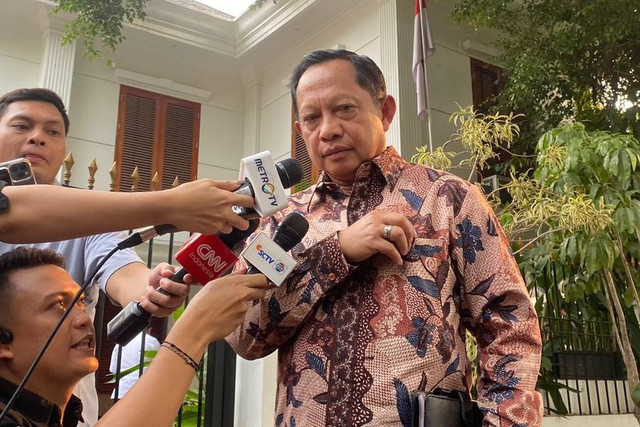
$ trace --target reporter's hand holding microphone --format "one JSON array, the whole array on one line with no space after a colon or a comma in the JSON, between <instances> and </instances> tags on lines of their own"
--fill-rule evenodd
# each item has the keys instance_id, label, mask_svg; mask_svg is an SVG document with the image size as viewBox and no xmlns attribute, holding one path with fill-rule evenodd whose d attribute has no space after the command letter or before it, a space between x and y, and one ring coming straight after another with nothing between
<instances>
[{"instance_id":1,"label":"reporter's hand holding microphone","mask_svg":"<svg viewBox=\"0 0 640 427\"><path fill-rule=\"evenodd\" d=\"M244 230L249 226L248 221L232 211L234 206L249 208L254 206L254 199L249 195L235 193L243 182L236 181L216 181L209 179L201 179L197 181L188 182L168 191L173 199L172 207L179 206L183 209L167 209L168 218L166 222L173 225L178 229L205 234L230 233L233 227Z\"/></svg>"},{"instance_id":2,"label":"reporter's hand holding microphone","mask_svg":"<svg viewBox=\"0 0 640 427\"><path fill-rule=\"evenodd\" d=\"M157 272L158 282L152 284L140 301L133 301L126 307L108 324L107 329L109 339L123 346L149 325L151 314L156 314L158 305L170 310L176 301L180 304L188 291L188 287L181 287L180 283L193 283L194 279L200 283L205 284L223 275L237 261L237 255L244 245L243 241L257 228L258 223L257 219L247 220L241 217L255 218L259 212L267 215L285 207L287 203L283 191L301 180L302 172L299 162L294 159L288 159L274 165L266 152L242 160L256 170L249 170L249 178L238 188L234 188L234 193L227 192L225 204L240 198L243 204L230 205L228 210L225 205L218 206L223 212L217 218L227 218L230 224L238 224L238 227L220 228L231 232L229 234L205 235L196 234L176 253L176 258L184 267L177 271L169 265ZM160 234L175 230L173 225L165 225L151 227L134 234L120 244L119 248L133 246ZM268 175L269 161L273 167L271 176ZM256 194L257 188L268 196ZM235 212L228 213L233 205ZM263 205L259 206L259 200L263 200ZM198 183L192 183L195 190ZM251 202L248 207L245 198ZM170 287L174 292L168 292Z\"/></svg>"}]
</instances>

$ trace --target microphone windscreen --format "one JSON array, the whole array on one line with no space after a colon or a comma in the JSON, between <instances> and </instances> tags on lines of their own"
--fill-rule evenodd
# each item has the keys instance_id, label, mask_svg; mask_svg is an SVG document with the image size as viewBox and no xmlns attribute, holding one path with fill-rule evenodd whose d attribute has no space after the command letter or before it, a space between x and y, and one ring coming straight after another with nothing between
<instances>
[{"instance_id":1,"label":"microphone windscreen","mask_svg":"<svg viewBox=\"0 0 640 427\"><path fill-rule=\"evenodd\" d=\"M292 212L285 217L278 225L273 236L273 241L281 247L285 251L289 251L302 240L309 228L309 223L304 217L304 216L297 212Z\"/></svg>"},{"instance_id":2,"label":"microphone windscreen","mask_svg":"<svg viewBox=\"0 0 640 427\"><path fill-rule=\"evenodd\" d=\"M249 222L249 227L245 230L241 230L234 227L230 233L226 234L218 233L217 237L231 250L235 253L235 248L234 248L237 244L242 242L254 232L257 228L259 224L259 219L250 219Z\"/></svg>"},{"instance_id":3,"label":"microphone windscreen","mask_svg":"<svg viewBox=\"0 0 640 427\"><path fill-rule=\"evenodd\" d=\"M302 168L299 161L294 158L289 158L276 163L278 174L284 188L289 188L297 184L302 180L303 174Z\"/></svg>"}]
</instances>

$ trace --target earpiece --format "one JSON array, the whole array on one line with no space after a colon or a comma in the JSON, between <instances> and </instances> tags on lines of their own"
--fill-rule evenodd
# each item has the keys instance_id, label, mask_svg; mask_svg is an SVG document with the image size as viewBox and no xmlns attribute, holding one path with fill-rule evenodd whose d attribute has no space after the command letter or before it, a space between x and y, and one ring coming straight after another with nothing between
<instances>
[{"instance_id":1,"label":"earpiece","mask_svg":"<svg viewBox=\"0 0 640 427\"><path fill-rule=\"evenodd\" d=\"M12 332L5 328L0 326L0 344L7 344L11 343L13 339L13 335Z\"/></svg>"}]
</instances>

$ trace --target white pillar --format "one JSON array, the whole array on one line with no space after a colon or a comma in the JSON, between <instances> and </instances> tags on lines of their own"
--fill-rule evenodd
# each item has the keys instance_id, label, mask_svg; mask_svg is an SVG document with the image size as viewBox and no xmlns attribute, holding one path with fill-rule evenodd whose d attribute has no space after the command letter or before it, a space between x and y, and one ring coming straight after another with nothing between
<instances>
[{"instance_id":1,"label":"white pillar","mask_svg":"<svg viewBox=\"0 0 640 427\"><path fill-rule=\"evenodd\" d=\"M76 45L74 41L62 47L61 42L63 32L51 29L44 29L44 36L45 47L42 61L40 85L41 87L50 89L58 94L64 103L68 112L70 108L71 87L72 85Z\"/></svg>"},{"instance_id":2,"label":"white pillar","mask_svg":"<svg viewBox=\"0 0 640 427\"><path fill-rule=\"evenodd\" d=\"M388 145L392 145L407 161L416 153L416 148L427 143L427 132L426 123L419 120L417 116L417 104L414 81L412 75L413 34L414 18L414 2L406 0L378 0L380 23L381 68L386 78L388 93L394 96L398 105L395 118L387 134Z\"/></svg>"},{"instance_id":3,"label":"white pillar","mask_svg":"<svg viewBox=\"0 0 640 427\"><path fill-rule=\"evenodd\" d=\"M385 0L379 2L380 18L380 34L381 62L380 66L385 78L387 86L387 93L391 95L399 102L399 97L400 93L399 89L400 85L398 71L398 37L396 0ZM399 154L402 154L401 147L401 136L399 122L399 111L397 111L394 121L387 132L387 145L393 146Z\"/></svg>"},{"instance_id":4,"label":"white pillar","mask_svg":"<svg viewBox=\"0 0 640 427\"><path fill-rule=\"evenodd\" d=\"M261 425L261 419L263 408L263 387L264 359L249 361L237 356L236 361L235 393L234 408L234 427L249 427ZM259 138L260 128L261 97L262 87L260 83L260 76L253 66L248 66L241 70L240 76L245 90L244 151L244 156L252 155L260 150Z\"/></svg>"},{"instance_id":5,"label":"white pillar","mask_svg":"<svg viewBox=\"0 0 640 427\"><path fill-rule=\"evenodd\" d=\"M246 156L254 154L260 150L259 137L260 132L261 100L262 85L261 84L261 77L253 66L248 66L241 70L240 76L245 92L245 103L244 138L244 155Z\"/></svg>"}]
</instances>

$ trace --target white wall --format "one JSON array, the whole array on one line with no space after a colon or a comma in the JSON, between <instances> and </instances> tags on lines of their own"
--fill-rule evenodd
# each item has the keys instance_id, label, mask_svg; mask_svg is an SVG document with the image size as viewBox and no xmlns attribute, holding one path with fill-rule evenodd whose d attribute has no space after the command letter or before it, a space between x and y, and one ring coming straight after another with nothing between
<instances>
[{"instance_id":1,"label":"white wall","mask_svg":"<svg viewBox=\"0 0 640 427\"><path fill-rule=\"evenodd\" d=\"M3 7L3 11L0 28L0 95L19 87L28 87L37 85L40 75L40 66L43 49L43 45L38 32L33 30L33 25L24 25L21 8L17 10Z\"/></svg>"},{"instance_id":2,"label":"white wall","mask_svg":"<svg viewBox=\"0 0 640 427\"><path fill-rule=\"evenodd\" d=\"M182 58L170 64L174 73L171 77L176 84L190 84L192 75L196 74L212 82L211 97L200 98L173 90L148 85L144 82L119 81L116 77L116 69L107 67L103 59L89 61L83 57L84 47L78 42L68 110L71 124L67 142L69 151L73 152L75 164L72 170L71 186L86 187L89 174L87 167L94 157L98 166L95 189L108 190L110 181L109 171L114 160L120 83L201 103L200 149L199 154L198 177L210 177L216 179L237 179L240 160L243 156L244 103L242 86L238 76L226 77L206 68L210 63L192 55L192 66L183 66L187 61ZM42 59L44 52L44 40L42 36L50 22L46 6L34 0L13 0L7 2L0 17L0 94L22 87L36 87L40 85ZM144 75L143 71L151 70L148 78L165 78L168 71L148 64L150 59L158 60L158 55L166 55L166 63L175 58L175 43L159 38L150 38L137 32L127 31L127 42L120 46L115 57L116 65ZM176 69L183 73L177 76Z\"/></svg>"},{"instance_id":3,"label":"white wall","mask_svg":"<svg viewBox=\"0 0 640 427\"><path fill-rule=\"evenodd\" d=\"M379 61L380 56L379 37L379 17L377 7L357 7L344 14L315 34L294 44L275 57L272 64L265 69L264 74L261 100L260 149L269 149L277 158L290 156L291 148L291 129L289 125L291 118L291 104L288 86L290 75L292 71L304 54L312 50L326 48L335 48L340 43L347 49L368 55L375 61Z\"/></svg>"}]
</instances>

